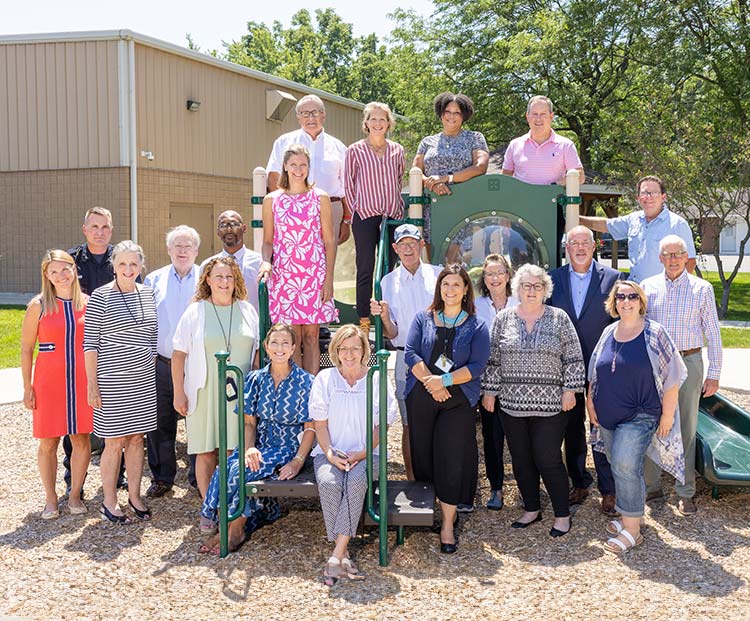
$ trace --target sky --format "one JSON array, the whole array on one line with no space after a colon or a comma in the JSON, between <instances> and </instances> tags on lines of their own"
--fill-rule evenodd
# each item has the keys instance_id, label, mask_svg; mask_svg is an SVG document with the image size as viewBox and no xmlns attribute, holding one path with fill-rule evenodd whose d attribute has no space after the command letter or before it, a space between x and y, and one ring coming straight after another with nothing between
<instances>
[{"instance_id":1,"label":"sky","mask_svg":"<svg viewBox=\"0 0 750 621\"><path fill-rule=\"evenodd\" d=\"M276 2L265 0L254 0L242 2L235 0L135 0L115 2L108 0L33 0L8 10L9 0L4 0L0 5L2 16L0 20L0 35L56 32L127 29L186 47L186 33L190 33L195 43L203 50L217 49L223 52L222 41L238 40L246 31L246 23L251 20L271 25L275 19L288 26L292 15L302 8L307 8L313 15L315 9L334 8L345 22L353 24L355 37L374 32L381 41L389 34L395 23L386 16L397 8L412 9L421 14L431 14L433 6L431 0L383 0L373 4L357 1L283 0Z\"/></svg>"}]
</instances>

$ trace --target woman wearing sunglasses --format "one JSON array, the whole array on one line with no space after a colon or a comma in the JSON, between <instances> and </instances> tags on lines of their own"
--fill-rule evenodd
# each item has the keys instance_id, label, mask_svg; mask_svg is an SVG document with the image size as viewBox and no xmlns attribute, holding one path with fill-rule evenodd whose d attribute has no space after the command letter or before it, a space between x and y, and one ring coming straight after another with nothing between
<instances>
[{"instance_id":1,"label":"woman wearing sunglasses","mask_svg":"<svg viewBox=\"0 0 750 621\"><path fill-rule=\"evenodd\" d=\"M490 359L482 381L482 405L487 412L495 411L496 399L502 426L511 455L513 470L523 502L524 513L512 524L512 528L525 528L541 520L540 475L549 494L554 514L554 521L549 534L553 537L560 537L568 533L571 527L568 494L568 476L562 459L561 448L567 424L567 411L575 406L575 393L584 390L585 370L581 348L574 326L565 311L545 304L552 292L552 279L540 266L525 264L519 268L511 283L512 292L520 301L520 305L500 311L494 320L490 338Z\"/></svg>"},{"instance_id":2,"label":"woman wearing sunglasses","mask_svg":"<svg viewBox=\"0 0 750 621\"><path fill-rule=\"evenodd\" d=\"M646 489L643 471L644 458L656 435L667 450L682 444L666 439L673 427L677 411L679 387L688 373L677 348L665 329L659 324L646 318L647 299L642 287L631 281L620 281L614 285L605 304L606 311L619 320L605 329L592 355L589 366L590 391L586 402L591 422L597 429L609 457L616 488L616 510L621 513L623 519L610 521L605 530L611 536L603 546L606 550L619 555L642 543L641 526L644 510ZM658 459L658 453L649 451L649 455ZM671 462L680 462L678 454Z\"/></svg>"}]
</instances>

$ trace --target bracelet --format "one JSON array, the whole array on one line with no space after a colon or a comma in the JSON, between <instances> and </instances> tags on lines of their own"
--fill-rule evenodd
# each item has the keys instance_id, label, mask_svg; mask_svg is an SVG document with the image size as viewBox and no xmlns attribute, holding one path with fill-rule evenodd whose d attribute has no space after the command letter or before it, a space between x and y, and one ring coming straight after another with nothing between
<instances>
[{"instance_id":1,"label":"bracelet","mask_svg":"<svg viewBox=\"0 0 750 621\"><path fill-rule=\"evenodd\" d=\"M448 182L447 180L448 185L452 185L454 182L454 176L455 175L451 174L449 175L448 176Z\"/></svg>"},{"instance_id":2,"label":"bracelet","mask_svg":"<svg viewBox=\"0 0 750 621\"><path fill-rule=\"evenodd\" d=\"M342 223L344 224L351 225L352 221L350 217L349 219L342 219Z\"/></svg>"},{"instance_id":3,"label":"bracelet","mask_svg":"<svg viewBox=\"0 0 750 621\"><path fill-rule=\"evenodd\" d=\"M295 460L302 462L300 463L304 463L304 458L298 455L295 455L292 460L292 461L296 461Z\"/></svg>"},{"instance_id":4,"label":"bracelet","mask_svg":"<svg viewBox=\"0 0 750 621\"><path fill-rule=\"evenodd\" d=\"M453 385L453 377L451 373L446 373L441 376L441 379L444 387L448 387Z\"/></svg>"}]
</instances>

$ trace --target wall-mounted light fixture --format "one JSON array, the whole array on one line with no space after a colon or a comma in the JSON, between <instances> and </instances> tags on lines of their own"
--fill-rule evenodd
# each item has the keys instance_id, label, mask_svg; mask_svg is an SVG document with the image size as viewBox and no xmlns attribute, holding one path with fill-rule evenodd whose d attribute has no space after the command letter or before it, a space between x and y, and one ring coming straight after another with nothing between
<instances>
[{"instance_id":1,"label":"wall-mounted light fixture","mask_svg":"<svg viewBox=\"0 0 750 621\"><path fill-rule=\"evenodd\" d=\"M146 158L149 162L154 160L154 154L150 151L142 150L141 152L141 156Z\"/></svg>"},{"instance_id":2,"label":"wall-mounted light fixture","mask_svg":"<svg viewBox=\"0 0 750 621\"><path fill-rule=\"evenodd\" d=\"M192 111L194 112L199 110L201 105L201 102L196 100L189 100L191 99L187 100L187 109L188 111Z\"/></svg>"}]
</instances>

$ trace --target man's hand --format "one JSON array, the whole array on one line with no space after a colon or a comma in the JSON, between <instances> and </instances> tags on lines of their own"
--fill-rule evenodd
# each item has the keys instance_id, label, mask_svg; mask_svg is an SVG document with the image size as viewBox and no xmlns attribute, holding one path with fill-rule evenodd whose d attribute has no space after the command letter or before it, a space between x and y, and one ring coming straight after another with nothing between
<instances>
[{"instance_id":1,"label":"man's hand","mask_svg":"<svg viewBox=\"0 0 750 621\"><path fill-rule=\"evenodd\" d=\"M340 225L339 234L337 242L338 245L342 245L347 241L350 236L351 230L351 225L342 221Z\"/></svg>"},{"instance_id":2,"label":"man's hand","mask_svg":"<svg viewBox=\"0 0 750 621\"><path fill-rule=\"evenodd\" d=\"M713 395L718 391L719 387L719 380L713 379L706 379L703 384L702 391L704 397L709 397Z\"/></svg>"}]
</instances>

